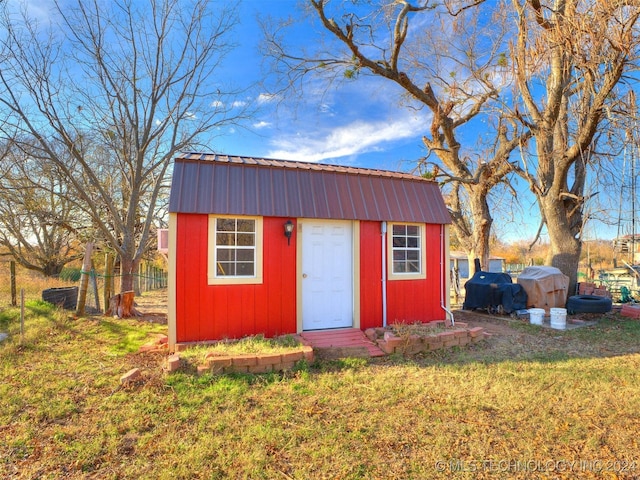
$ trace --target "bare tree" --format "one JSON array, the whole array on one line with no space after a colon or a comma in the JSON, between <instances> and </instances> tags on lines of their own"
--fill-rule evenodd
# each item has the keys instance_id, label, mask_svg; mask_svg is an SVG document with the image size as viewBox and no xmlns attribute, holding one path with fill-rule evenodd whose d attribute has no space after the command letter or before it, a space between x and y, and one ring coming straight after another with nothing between
<instances>
[{"instance_id":1,"label":"bare tree","mask_svg":"<svg viewBox=\"0 0 640 480\"><path fill-rule=\"evenodd\" d=\"M581 249L581 233L585 222L584 211L589 195L585 190L588 168L594 164L599 132L608 129L611 117L626 113L620 100L627 89L624 76L637 66L639 41L638 26L640 7L636 2L599 0L593 2L556 0L545 2L537 0L513 0L517 31L512 50L518 98L517 110L519 119L535 140L524 153L521 174L528 182L531 190L535 195L550 239L550 251L547 263L559 268L571 278L570 292L575 285Z\"/></svg>"},{"instance_id":2,"label":"bare tree","mask_svg":"<svg viewBox=\"0 0 640 480\"><path fill-rule=\"evenodd\" d=\"M355 80L364 75L373 75L401 87L408 108L426 109L430 114L423 141L427 151L425 158L416 161L421 172L442 183L458 243L471 259L479 257L484 268L488 267L490 234L493 221L489 199L492 189L504 183L515 167L509 157L529 135L515 122L501 118L500 92L508 85L506 57L503 47L506 24L500 11L491 12L479 2L446 2L443 7L424 1L397 0L380 2L379 8L374 8L375 2L364 5L356 0L333 3L329 0L306 0L311 14L337 42L327 42L308 52L298 46L288 46L285 27L265 26L268 55L274 59L281 79L285 80L287 89L296 88L309 74L317 74L329 82L341 78ZM479 125L481 116L495 125L490 129Z\"/></svg>"},{"instance_id":3,"label":"bare tree","mask_svg":"<svg viewBox=\"0 0 640 480\"><path fill-rule=\"evenodd\" d=\"M20 151L14 152L8 144L0 159L0 243L17 262L25 268L39 272L46 276L57 276L66 264L78 258L78 228L82 220L82 212L65 194L65 184L58 176L54 165L41 164L32 158L26 157Z\"/></svg>"},{"instance_id":4,"label":"bare tree","mask_svg":"<svg viewBox=\"0 0 640 480\"><path fill-rule=\"evenodd\" d=\"M29 134L37 139L38 151L32 153L51 162L63 174L69 190L90 213L93 222L121 258L122 291L132 290L133 277L144 252L154 217L156 203L176 152L192 150L218 127L241 118L247 111L232 110L232 100L238 92L228 87L216 73L222 59L233 48L229 38L238 18L234 4L204 0L90 1L78 1L74 6L58 3L46 24L5 9L0 23L6 31L1 40L3 62L0 71L0 112L7 113L0 121L0 131L7 137Z\"/></svg>"}]
</instances>

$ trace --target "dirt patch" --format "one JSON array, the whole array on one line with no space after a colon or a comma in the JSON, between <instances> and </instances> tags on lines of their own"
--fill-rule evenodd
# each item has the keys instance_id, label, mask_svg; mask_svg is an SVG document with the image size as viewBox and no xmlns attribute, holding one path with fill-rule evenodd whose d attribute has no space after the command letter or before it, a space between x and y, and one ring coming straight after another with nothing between
<instances>
[{"instance_id":1,"label":"dirt patch","mask_svg":"<svg viewBox=\"0 0 640 480\"><path fill-rule=\"evenodd\" d=\"M168 293L166 288L164 289L154 290L146 292L135 298L136 309L143 315L139 320L162 324L167 324L168 300Z\"/></svg>"},{"instance_id":2,"label":"dirt patch","mask_svg":"<svg viewBox=\"0 0 640 480\"><path fill-rule=\"evenodd\" d=\"M512 320L507 316L499 316L487 314L475 311L470 311L460 310L454 312L454 317L457 322L462 322L466 324L471 328L476 327L482 327L489 333L493 335L498 335L510 337L519 336L522 332L517 329L516 325L527 323L519 320ZM518 322L514 326L514 322Z\"/></svg>"},{"instance_id":3,"label":"dirt patch","mask_svg":"<svg viewBox=\"0 0 640 480\"><path fill-rule=\"evenodd\" d=\"M516 318L506 315L492 315L477 311L455 310L454 315L457 322L463 322L470 327L483 327L490 335L484 342L466 347L464 351L447 354L447 360L456 361L481 361L486 362L529 359L544 359L560 357L598 357L640 352L640 347L631 337L623 334L616 311L605 314L582 314L568 316L566 323L576 325L581 322L581 327L568 330L557 330L549 328L547 323L544 327L529 324L528 320Z\"/></svg>"}]
</instances>

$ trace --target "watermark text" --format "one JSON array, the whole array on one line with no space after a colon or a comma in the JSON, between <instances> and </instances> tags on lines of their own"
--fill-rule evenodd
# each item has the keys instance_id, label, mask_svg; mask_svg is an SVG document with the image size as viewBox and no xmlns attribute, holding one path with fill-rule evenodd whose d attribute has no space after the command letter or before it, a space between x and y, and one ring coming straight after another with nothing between
<instances>
[{"instance_id":1,"label":"watermark text","mask_svg":"<svg viewBox=\"0 0 640 480\"><path fill-rule=\"evenodd\" d=\"M494 459L478 460L451 459L435 461L435 471L452 473L461 472L494 472L498 473L535 472L612 472L616 473L633 472L640 468L640 463L635 461L594 459L588 460L506 460L498 460Z\"/></svg>"}]
</instances>

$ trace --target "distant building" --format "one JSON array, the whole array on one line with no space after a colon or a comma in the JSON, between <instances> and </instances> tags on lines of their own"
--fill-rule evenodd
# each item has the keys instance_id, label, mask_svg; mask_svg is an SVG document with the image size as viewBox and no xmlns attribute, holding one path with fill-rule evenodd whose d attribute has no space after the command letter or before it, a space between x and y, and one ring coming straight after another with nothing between
<instances>
[{"instance_id":1,"label":"distant building","mask_svg":"<svg viewBox=\"0 0 640 480\"><path fill-rule=\"evenodd\" d=\"M623 260L628 263L635 265L640 264L640 234L633 235L630 234L618 237L613 240L614 253L621 254L620 260Z\"/></svg>"},{"instance_id":2,"label":"distant building","mask_svg":"<svg viewBox=\"0 0 640 480\"><path fill-rule=\"evenodd\" d=\"M469 265L468 257L465 253L457 251L450 251L450 270L457 271L461 282L463 282L473 276L473 265ZM504 272L505 260L504 258L496 257L491 256L489 262L489 272L497 273Z\"/></svg>"}]
</instances>

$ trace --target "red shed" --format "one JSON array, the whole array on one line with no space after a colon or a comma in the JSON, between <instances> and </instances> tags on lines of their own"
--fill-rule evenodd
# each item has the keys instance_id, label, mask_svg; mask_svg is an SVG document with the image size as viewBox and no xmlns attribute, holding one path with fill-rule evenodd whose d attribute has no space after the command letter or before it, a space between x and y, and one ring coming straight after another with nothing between
<instances>
[{"instance_id":1,"label":"red shed","mask_svg":"<svg viewBox=\"0 0 640 480\"><path fill-rule=\"evenodd\" d=\"M450 217L436 183L411 174L313 163L191 153L175 158L170 200L169 254L169 344L215 340L263 333L266 337L312 330L352 327L363 329L399 322L426 322L445 319L449 301L448 272L448 227Z\"/></svg>"}]
</instances>

